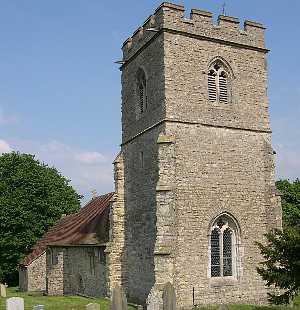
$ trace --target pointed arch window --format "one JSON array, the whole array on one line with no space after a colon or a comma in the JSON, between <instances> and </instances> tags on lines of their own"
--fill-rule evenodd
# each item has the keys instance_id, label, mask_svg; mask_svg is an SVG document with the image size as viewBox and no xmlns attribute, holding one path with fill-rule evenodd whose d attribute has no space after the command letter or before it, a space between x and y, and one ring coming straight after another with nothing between
<instances>
[{"instance_id":1,"label":"pointed arch window","mask_svg":"<svg viewBox=\"0 0 300 310\"><path fill-rule=\"evenodd\" d=\"M234 221L230 216L226 215L222 215L216 219L213 224L210 231L210 270L210 277L221 277L236 276L237 272L238 256L238 238L237 227Z\"/></svg>"},{"instance_id":2,"label":"pointed arch window","mask_svg":"<svg viewBox=\"0 0 300 310\"><path fill-rule=\"evenodd\" d=\"M230 80L231 80L229 72L230 72L229 68L220 60L216 60L209 68L208 75L208 95L209 101L213 102L222 103L226 104L230 102Z\"/></svg>"},{"instance_id":3,"label":"pointed arch window","mask_svg":"<svg viewBox=\"0 0 300 310\"><path fill-rule=\"evenodd\" d=\"M146 76L144 71L140 68L139 69L137 75L137 88L138 106L139 114L143 114L147 109L147 93Z\"/></svg>"}]
</instances>

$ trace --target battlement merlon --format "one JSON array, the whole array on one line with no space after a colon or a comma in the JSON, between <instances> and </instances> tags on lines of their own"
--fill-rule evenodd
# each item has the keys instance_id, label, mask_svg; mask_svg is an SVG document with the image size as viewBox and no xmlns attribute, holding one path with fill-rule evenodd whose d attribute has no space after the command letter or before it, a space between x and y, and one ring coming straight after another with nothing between
<instances>
[{"instance_id":1,"label":"battlement merlon","mask_svg":"<svg viewBox=\"0 0 300 310\"><path fill-rule=\"evenodd\" d=\"M165 31L194 37L202 40L219 41L228 45L238 45L242 47L259 50L265 52L269 52L265 47L265 42L264 33L266 28L261 24L253 21L245 20L243 29L240 28L240 22L238 18L221 15L218 18L218 22L215 26L213 22L213 14L206 11L196 9L192 9L190 15L190 19L184 18L184 14L185 10L183 6L165 2L163 2L155 11L144 23L144 24L135 31L132 36L125 41L122 48L123 51L124 61L128 60L133 54L154 37Z\"/></svg>"}]
</instances>

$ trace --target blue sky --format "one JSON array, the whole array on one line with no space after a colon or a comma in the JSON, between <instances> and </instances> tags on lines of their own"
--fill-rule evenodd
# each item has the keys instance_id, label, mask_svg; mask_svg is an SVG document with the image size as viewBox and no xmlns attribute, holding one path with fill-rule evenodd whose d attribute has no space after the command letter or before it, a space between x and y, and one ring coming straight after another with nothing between
<instances>
[{"instance_id":1,"label":"blue sky","mask_svg":"<svg viewBox=\"0 0 300 310\"><path fill-rule=\"evenodd\" d=\"M94 189L101 193L113 190L112 161L119 150L121 126L120 121L120 72L114 61L121 59L121 44L151 14L161 1L139 1L59 0L44 1L36 0L0 0L1 39L0 56L0 153L13 150L36 154L37 158L55 167L71 180L75 188L88 199L91 195L90 191ZM269 56L269 91L271 122L273 131L273 145L277 153L277 178L293 178L300 177L300 84L299 63L300 49L299 0L274 1L268 0L227 0L226 9L227 15L261 22L267 26L267 47L271 49ZM173 1L185 6L188 13L192 7L212 11L216 18L221 12L223 0Z\"/></svg>"}]
</instances>

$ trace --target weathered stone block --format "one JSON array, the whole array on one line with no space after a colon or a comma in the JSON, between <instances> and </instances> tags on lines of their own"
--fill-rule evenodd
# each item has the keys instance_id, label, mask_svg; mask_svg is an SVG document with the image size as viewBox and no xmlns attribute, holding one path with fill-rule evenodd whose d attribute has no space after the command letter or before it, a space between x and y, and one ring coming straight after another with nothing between
<instances>
[{"instance_id":1,"label":"weathered stone block","mask_svg":"<svg viewBox=\"0 0 300 310\"><path fill-rule=\"evenodd\" d=\"M4 297L5 298L7 296L6 291L6 285L2 284L0 284L0 297Z\"/></svg>"},{"instance_id":2,"label":"weathered stone block","mask_svg":"<svg viewBox=\"0 0 300 310\"><path fill-rule=\"evenodd\" d=\"M6 301L6 310L24 310L24 299L19 297L11 297L13 298L8 298Z\"/></svg>"},{"instance_id":3,"label":"weathered stone block","mask_svg":"<svg viewBox=\"0 0 300 310\"><path fill-rule=\"evenodd\" d=\"M122 289L118 286L117 286L113 289L112 294L111 301L110 310L127 310L128 306L127 305L127 300L125 295Z\"/></svg>"}]
</instances>

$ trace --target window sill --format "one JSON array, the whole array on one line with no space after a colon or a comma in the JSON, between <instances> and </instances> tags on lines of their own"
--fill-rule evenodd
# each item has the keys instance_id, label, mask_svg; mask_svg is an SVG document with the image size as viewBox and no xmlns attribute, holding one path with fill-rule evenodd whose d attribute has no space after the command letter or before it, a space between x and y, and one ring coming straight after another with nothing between
<instances>
[{"instance_id":1,"label":"window sill","mask_svg":"<svg viewBox=\"0 0 300 310\"><path fill-rule=\"evenodd\" d=\"M238 284L238 279L233 276L229 276L227 277L213 277L209 279L210 286L213 287L233 286L234 286Z\"/></svg>"}]
</instances>

